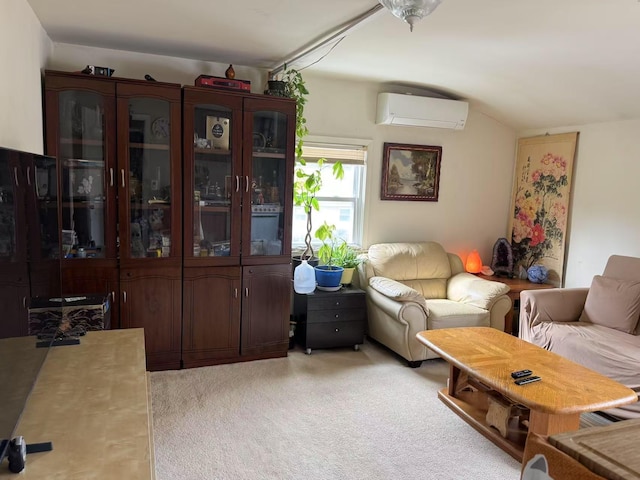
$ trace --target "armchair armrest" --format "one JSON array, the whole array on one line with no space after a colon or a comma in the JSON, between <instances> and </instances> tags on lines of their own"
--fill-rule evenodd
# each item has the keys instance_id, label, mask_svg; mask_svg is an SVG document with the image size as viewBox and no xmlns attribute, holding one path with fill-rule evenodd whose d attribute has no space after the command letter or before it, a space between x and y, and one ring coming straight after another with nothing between
<instances>
[{"instance_id":1,"label":"armchair armrest","mask_svg":"<svg viewBox=\"0 0 640 480\"><path fill-rule=\"evenodd\" d=\"M544 290L525 290L521 292L520 297L520 318L519 318L521 330L528 329L544 322L571 322L578 321L583 310L589 288L556 288Z\"/></svg>"},{"instance_id":2,"label":"armchair armrest","mask_svg":"<svg viewBox=\"0 0 640 480\"><path fill-rule=\"evenodd\" d=\"M370 288L391 302L381 301L375 302L379 308L385 310L387 314L401 318L401 311L413 304L414 308L417 307L423 311L425 318L428 317L429 313L425 298L416 290L395 280L383 277L372 277L369 282ZM371 298L381 298L375 295Z\"/></svg>"},{"instance_id":3,"label":"armchair armrest","mask_svg":"<svg viewBox=\"0 0 640 480\"><path fill-rule=\"evenodd\" d=\"M503 283L487 280L468 273L460 273L451 277L447 284L447 299L459 302L472 305L486 310L490 310L497 299L504 295L509 291L509 287Z\"/></svg>"}]
</instances>

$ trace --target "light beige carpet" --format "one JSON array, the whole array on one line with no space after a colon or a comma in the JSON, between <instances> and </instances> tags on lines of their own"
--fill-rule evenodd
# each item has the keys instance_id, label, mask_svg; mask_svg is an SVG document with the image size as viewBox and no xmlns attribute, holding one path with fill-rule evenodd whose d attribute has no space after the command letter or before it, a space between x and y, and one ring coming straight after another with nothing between
<instances>
[{"instance_id":1,"label":"light beige carpet","mask_svg":"<svg viewBox=\"0 0 640 480\"><path fill-rule=\"evenodd\" d=\"M184 370L151 373L157 480L242 479L308 479L312 480L387 479L518 480L520 464L469 426L437 399L437 393L446 383L448 368L443 360L429 360L417 369L410 369L380 346L366 343L359 352L349 349L317 350L308 356L300 350L291 351L286 358Z\"/></svg>"}]
</instances>

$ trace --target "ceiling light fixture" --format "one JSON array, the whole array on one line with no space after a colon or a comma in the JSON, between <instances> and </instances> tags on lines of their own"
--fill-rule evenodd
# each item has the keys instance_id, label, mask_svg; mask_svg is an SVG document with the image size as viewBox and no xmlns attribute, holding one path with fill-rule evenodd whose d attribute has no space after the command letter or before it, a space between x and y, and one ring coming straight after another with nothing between
<instances>
[{"instance_id":1,"label":"ceiling light fixture","mask_svg":"<svg viewBox=\"0 0 640 480\"><path fill-rule=\"evenodd\" d=\"M410 31L413 31L413 26L415 22L430 14L441 2L443 0L378 0L382 5L391 11L393 15L403 20L410 25Z\"/></svg>"}]
</instances>

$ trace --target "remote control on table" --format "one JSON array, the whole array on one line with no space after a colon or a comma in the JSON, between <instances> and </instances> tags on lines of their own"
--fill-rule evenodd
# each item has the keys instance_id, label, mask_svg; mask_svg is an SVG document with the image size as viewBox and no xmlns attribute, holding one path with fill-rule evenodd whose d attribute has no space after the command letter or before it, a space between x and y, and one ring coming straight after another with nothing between
<instances>
[{"instance_id":1,"label":"remote control on table","mask_svg":"<svg viewBox=\"0 0 640 480\"><path fill-rule=\"evenodd\" d=\"M517 371L511 373L512 378L517 379L528 376L532 374L532 371L527 369L523 370Z\"/></svg>"},{"instance_id":2,"label":"remote control on table","mask_svg":"<svg viewBox=\"0 0 640 480\"><path fill-rule=\"evenodd\" d=\"M517 379L513 382L517 385L524 385L530 383L536 382L541 380L542 379L538 376L529 376L529 377Z\"/></svg>"}]
</instances>

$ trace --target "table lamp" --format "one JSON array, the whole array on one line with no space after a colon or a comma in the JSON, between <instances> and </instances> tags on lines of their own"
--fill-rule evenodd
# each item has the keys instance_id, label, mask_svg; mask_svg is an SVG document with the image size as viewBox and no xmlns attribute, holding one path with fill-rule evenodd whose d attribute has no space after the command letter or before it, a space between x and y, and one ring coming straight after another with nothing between
<instances>
[{"instance_id":1,"label":"table lamp","mask_svg":"<svg viewBox=\"0 0 640 480\"><path fill-rule=\"evenodd\" d=\"M480 273L482 269L482 261L477 250L473 249L469 254L466 261L465 267L467 272L475 274Z\"/></svg>"}]
</instances>

